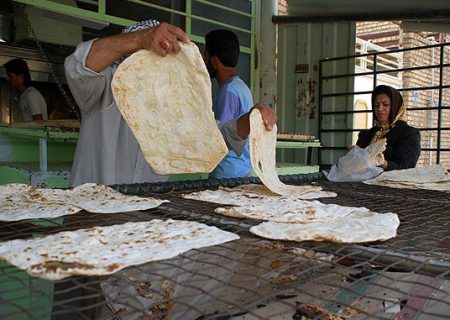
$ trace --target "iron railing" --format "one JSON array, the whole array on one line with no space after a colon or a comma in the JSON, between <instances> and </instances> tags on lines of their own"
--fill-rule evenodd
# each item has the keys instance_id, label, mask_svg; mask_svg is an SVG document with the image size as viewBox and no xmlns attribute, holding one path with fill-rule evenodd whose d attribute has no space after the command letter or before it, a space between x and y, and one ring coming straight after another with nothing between
<instances>
[{"instance_id":1,"label":"iron railing","mask_svg":"<svg viewBox=\"0 0 450 320\"><path fill-rule=\"evenodd\" d=\"M355 128L349 116L360 114L372 114L371 105L367 110L354 110L353 100L359 95L369 95L375 86L386 83L386 77L390 77L393 83L397 83L396 87L405 95L406 93L423 95L424 97L437 93L437 99L433 98L431 102L427 103L423 101L416 106L411 106L412 102L405 99L405 106L408 112L412 114L419 111L437 112L437 117L434 124L427 126L422 124L418 129L422 132L429 132L436 136L436 141L427 146L422 138L422 152L436 152L433 163L441 163L444 158L450 162L450 149L447 141L450 134L450 112L446 113L450 108L450 43L442 43L425 46L393 50L389 50L341 57L328 58L320 60L319 97L319 138L323 145L319 152L319 165L325 168L338 161L336 157L330 164L323 161L323 153L332 150L340 150L344 153L351 141L348 135L346 141L340 140L338 144L327 143L326 136L338 133L349 133L358 132L364 128ZM398 55L407 53L411 55L418 54L426 50L435 50L439 51L439 61L420 65L413 65L406 67L400 63L389 63L389 59L397 59ZM412 84L405 88L402 83L406 75L419 71L420 73L430 72L433 79L425 77L422 85ZM352 72L335 74L332 66L353 59L355 68ZM355 90L355 83L365 76L372 79L372 85L362 90ZM330 128L325 128L323 124L327 117L335 117L337 116L346 117L346 121L337 123L337 120L331 120ZM334 102L328 102L338 99L346 99L346 105L338 105ZM341 91L332 89L340 86L348 89ZM365 66L364 70L357 68L361 65ZM442 143L444 135L447 143ZM332 72L323 71L327 69Z\"/></svg>"}]
</instances>

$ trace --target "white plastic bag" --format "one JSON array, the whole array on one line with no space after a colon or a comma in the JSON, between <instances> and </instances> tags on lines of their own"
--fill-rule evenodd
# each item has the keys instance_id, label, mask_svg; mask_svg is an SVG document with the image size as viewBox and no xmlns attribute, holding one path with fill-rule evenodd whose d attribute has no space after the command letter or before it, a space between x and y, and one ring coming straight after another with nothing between
<instances>
[{"instance_id":1,"label":"white plastic bag","mask_svg":"<svg viewBox=\"0 0 450 320\"><path fill-rule=\"evenodd\" d=\"M367 150L360 148L357 146L352 149L344 156L339 159L337 165L333 165L330 171L327 175L328 180L335 182L358 182L366 180L371 179L381 174L384 170L380 167L371 167L369 161L368 157L369 155Z\"/></svg>"}]
</instances>

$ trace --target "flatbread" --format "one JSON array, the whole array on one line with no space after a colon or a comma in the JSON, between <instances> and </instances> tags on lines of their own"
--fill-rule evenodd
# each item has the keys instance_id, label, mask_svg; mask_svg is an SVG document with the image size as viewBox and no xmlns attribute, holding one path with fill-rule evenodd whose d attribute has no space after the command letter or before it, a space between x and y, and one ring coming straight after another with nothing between
<instances>
[{"instance_id":1,"label":"flatbread","mask_svg":"<svg viewBox=\"0 0 450 320\"><path fill-rule=\"evenodd\" d=\"M0 243L0 259L19 268L34 276L50 280L56 280L75 275L95 276L108 275L129 266L141 264L152 261L168 259L191 249L210 246L238 239L240 237L232 233L223 231L217 228L190 221L168 220L164 221L156 219L151 221L130 223L65 232L30 240L14 240Z\"/></svg>"},{"instance_id":2,"label":"flatbread","mask_svg":"<svg viewBox=\"0 0 450 320\"><path fill-rule=\"evenodd\" d=\"M227 147L219 130L212 111L211 83L205 64L197 47L194 43L185 44L180 42L181 50L178 54L172 54L162 57L152 51L142 50L135 53L122 62L115 73L111 86L114 97L120 111L136 138L147 162L159 174L193 173L200 172L211 172L228 152Z\"/></svg>"},{"instance_id":3,"label":"flatbread","mask_svg":"<svg viewBox=\"0 0 450 320\"><path fill-rule=\"evenodd\" d=\"M322 190L322 188L318 186L297 186L287 185L281 182L276 171L276 150L277 128L276 124L271 131L266 130L262 118L261 114L258 109L254 109L250 115L250 126L249 143L250 155L253 169L265 186L275 193L284 196L296 196L310 192L316 192Z\"/></svg>"},{"instance_id":4,"label":"flatbread","mask_svg":"<svg viewBox=\"0 0 450 320\"><path fill-rule=\"evenodd\" d=\"M0 221L17 221L27 219L54 218L66 215L74 214L82 210L81 208L65 203L47 203L32 202L27 200L26 195L35 188L25 184L16 184L9 184L0 186Z\"/></svg>"},{"instance_id":5,"label":"flatbread","mask_svg":"<svg viewBox=\"0 0 450 320\"><path fill-rule=\"evenodd\" d=\"M222 207L215 209L215 212L227 216L238 218L250 218L264 220L268 220L297 223L303 223L311 221L326 221L340 217L356 211L368 211L368 209L363 207L343 207L333 204L324 204L317 201L306 201L293 197L287 197L276 195L263 186L250 184L232 188L220 188L214 191L210 190L206 190L182 195L183 198L188 199L204 201L226 205L232 205L237 207Z\"/></svg>"},{"instance_id":6,"label":"flatbread","mask_svg":"<svg viewBox=\"0 0 450 320\"><path fill-rule=\"evenodd\" d=\"M182 197L187 199L210 202L212 203L228 205L247 205L255 203L264 199L274 197L272 196L267 196L251 193L247 193L239 191L234 191L231 189L220 188L217 190L205 190L188 194L183 194Z\"/></svg>"},{"instance_id":7,"label":"flatbread","mask_svg":"<svg viewBox=\"0 0 450 320\"><path fill-rule=\"evenodd\" d=\"M267 186L254 184L244 184L233 188L228 190L235 191L239 191L259 195L265 195L280 196L268 189ZM309 200L321 198L335 197L338 195L335 193L330 191L320 190L314 190L309 192L300 194L293 192L289 197L296 199L300 199ZM311 187L315 188L317 186L305 185L303 186Z\"/></svg>"},{"instance_id":8,"label":"flatbread","mask_svg":"<svg viewBox=\"0 0 450 320\"><path fill-rule=\"evenodd\" d=\"M386 150L387 139L383 137L383 139L371 144L365 148L368 153L368 157L370 166L374 167L383 165L385 160L383 152Z\"/></svg>"},{"instance_id":9,"label":"flatbread","mask_svg":"<svg viewBox=\"0 0 450 320\"><path fill-rule=\"evenodd\" d=\"M360 243L386 240L396 236L396 231L400 223L397 215L393 213L385 213L381 214L372 212L360 212L348 215L344 217L325 222L313 222L304 224L292 223L282 223L271 221L262 223L256 226L250 227L250 232L262 237L276 240L305 241L327 241L339 243Z\"/></svg>"},{"instance_id":10,"label":"flatbread","mask_svg":"<svg viewBox=\"0 0 450 320\"><path fill-rule=\"evenodd\" d=\"M101 184L91 183L86 183L75 188L66 190L58 189L33 189L26 194L27 200L49 204L54 203L69 204L83 209L92 213L110 213L146 210L157 207L164 202L170 202L167 200L163 200L150 197L142 197L126 195L116 191L109 187Z\"/></svg>"},{"instance_id":11,"label":"flatbread","mask_svg":"<svg viewBox=\"0 0 450 320\"><path fill-rule=\"evenodd\" d=\"M249 185L244 185L233 188L225 188L221 187L217 190L205 190L182 195L183 198L188 199L210 202L219 204L243 206L248 205L255 205L262 201L271 201L275 202L280 201L289 201L297 199L315 199L321 197L333 197L337 195L332 192L324 191L312 192L298 195L298 197L286 197L278 195L272 192L263 185L247 184Z\"/></svg>"},{"instance_id":12,"label":"flatbread","mask_svg":"<svg viewBox=\"0 0 450 320\"><path fill-rule=\"evenodd\" d=\"M308 201L296 199L269 199L265 198L250 205L246 205L233 207L225 207L216 208L215 212L226 216L264 220L287 223L306 223L320 221L330 221L347 216L352 213L359 212L368 212L369 209L362 207L347 207L334 204L324 204L318 201Z\"/></svg>"},{"instance_id":13,"label":"flatbread","mask_svg":"<svg viewBox=\"0 0 450 320\"><path fill-rule=\"evenodd\" d=\"M374 179L365 181L366 184L386 186L396 188L419 189L424 189L440 191L450 192L450 174L445 170L443 166L439 164L440 165L434 165L408 169L387 171Z\"/></svg>"}]
</instances>

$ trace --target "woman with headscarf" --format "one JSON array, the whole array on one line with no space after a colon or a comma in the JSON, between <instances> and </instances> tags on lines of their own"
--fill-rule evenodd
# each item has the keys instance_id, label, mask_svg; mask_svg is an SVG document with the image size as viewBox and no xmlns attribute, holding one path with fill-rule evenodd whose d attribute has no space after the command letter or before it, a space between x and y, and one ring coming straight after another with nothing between
<instances>
[{"instance_id":1,"label":"woman with headscarf","mask_svg":"<svg viewBox=\"0 0 450 320\"><path fill-rule=\"evenodd\" d=\"M360 147L364 148L371 144L376 142L381 139L386 138L387 142L386 149L384 153L385 160L382 166L384 170L394 170L411 168L415 167L421 152L420 139L420 131L417 129L407 124L407 118L402 96L398 90L389 86L383 85L379 85L374 90L371 98L373 111L375 122L375 126L368 130L362 130L359 134L358 140L356 144Z\"/></svg>"}]
</instances>

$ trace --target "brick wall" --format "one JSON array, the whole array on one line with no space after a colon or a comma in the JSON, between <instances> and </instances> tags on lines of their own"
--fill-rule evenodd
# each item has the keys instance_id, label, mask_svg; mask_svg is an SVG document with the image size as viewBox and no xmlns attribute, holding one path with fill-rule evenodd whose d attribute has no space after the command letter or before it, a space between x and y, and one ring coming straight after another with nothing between
<instances>
[{"instance_id":1,"label":"brick wall","mask_svg":"<svg viewBox=\"0 0 450 320\"><path fill-rule=\"evenodd\" d=\"M430 45L429 32L410 32L400 29L401 21L368 21L356 23L356 32L357 36L388 49L407 48L413 48ZM437 106L439 102L439 90L426 90L421 88L439 84L440 71L436 68L435 70L429 69L410 71L406 71L402 73L403 88L419 88L415 90L403 92L406 108ZM434 64L438 64L440 60L440 49L425 49L403 52L403 64L404 68L420 66L430 66L434 58ZM408 112L409 123L418 128L437 128L438 110L423 110ZM422 148L437 148L437 131L421 131L421 142ZM430 163L436 163L436 152L427 152L423 151L419 160L418 165L426 165ZM450 130L441 132L441 148L450 148ZM441 117L441 127L450 127L450 110L442 110ZM442 106L450 106L450 89L444 89L442 93L441 102ZM287 14L288 0L278 0L278 15ZM450 168L450 152L442 152L440 161L446 168ZM444 86L450 84L450 68L444 68L443 82ZM450 47L446 47L444 55L446 63L450 63ZM450 34L446 34L443 40L450 39Z\"/></svg>"}]
</instances>

